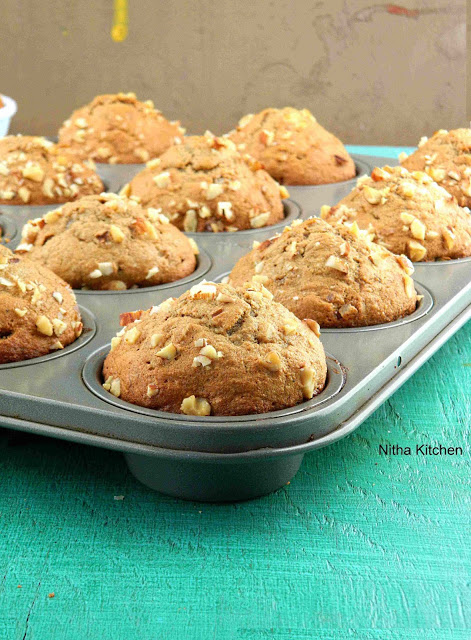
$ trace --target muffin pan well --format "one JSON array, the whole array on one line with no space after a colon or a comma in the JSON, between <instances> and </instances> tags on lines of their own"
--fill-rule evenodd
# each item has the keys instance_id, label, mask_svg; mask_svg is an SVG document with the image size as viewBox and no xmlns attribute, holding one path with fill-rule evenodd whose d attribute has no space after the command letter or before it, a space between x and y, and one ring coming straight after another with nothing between
<instances>
[{"instance_id":1,"label":"muffin pan well","mask_svg":"<svg viewBox=\"0 0 471 640\"><path fill-rule=\"evenodd\" d=\"M95 318L96 331L88 334L86 343L75 349L73 344L57 357L25 362L23 366L0 367L0 410L3 426L123 451L133 475L150 487L177 497L207 501L226 501L248 499L273 491L286 483L296 472L306 452L332 443L351 432L471 317L471 259L436 263L417 263L414 276L419 292L425 296L415 313L395 323L356 329L326 329L320 333L328 358L329 371L327 388L312 400L282 411L248 416L200 418L149 410L121 401L106 393L101 387L100 370L111 339L119 329L119 313L146 308L183 293L189 286L184 280L162 286L119 292L76 291L78 304ZM254 240L261 241L272 236L283 224L245 232L193 234L201 250L200 262L207 259L205 278L212 281L229 271L239 257L250 249ZM297 216L299 209L289 201L286 206L288 218ZM386 161L372 157L367 160L373 166ZM314 209L308 205L300 216L307 217ZM18 233L11 243L13 248L19 240ZM323 201L322 186L317 188Z\"/></svg>"},{"instance_id":2,"label":"muffin pan well","mask_svg":"<svg viewBox=\"0 0 471 640\"><path fill-rule=\"evenodd\" d=\"M338 202L344 197L349 194L356 184L357 179L361 176L367 174L369 175L375 166L368 157L350 154L355 163L356 173L355 178L348 180L335 183L319 185L303 185L295 186L285 185L291 198L299 204L307 215L318 215L321 205L328 205L332 206ZM385 164L385 158L378 159L381 167ZM396 159L393 164L398 164Z\"/></svg>"}]
</instances>

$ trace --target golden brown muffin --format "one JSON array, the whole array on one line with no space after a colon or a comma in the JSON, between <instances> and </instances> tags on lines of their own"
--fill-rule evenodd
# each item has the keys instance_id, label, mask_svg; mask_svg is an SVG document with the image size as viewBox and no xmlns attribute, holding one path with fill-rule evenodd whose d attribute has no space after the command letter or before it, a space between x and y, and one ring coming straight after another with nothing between
<instances>
[{"instance_id":1,"label":"golden brown muffin","mask_svg":"<svg viewBox=\"0 0 471 640\"><path fill-rule=\"evenodd\" d=\"M31 259L45 265L75 288L123 290L132 287L146 287L174 281L189 275L196 269L195 251L197 246L175 227L169 223L167 218L153 209L145 210L131 199L113 194L102 194L95 196L88 196L74 203L70 203L28 223L23 229L22 240L16 252L27 253Z\"/></svg>"},{"instance_id":2,"label":"golden brown muffin","mask_svg":"<svg viewBox=\"0 0 471 640\"><path fill-rule=\"evenodd\" d=\"M227 134L242 153L248 153L261 163L264 169L281 184L290 185L314 185L339 182L355 177L355 165L341 141L321 126L307 109L298 110L290 107L280 109L268 108L255 115L250 114L241 119L236 130Z\"/></svg>"},{"instance_id":3,"label":"golden brown muffin","mask_svg":"<svg viewBox=\"0 0 471 640\"><path fill-rule=\"evenodd\" d=\"M321 216L331 224L350 224L355 221L361 230L367 230L371 239L397 254L406 254L412 261L428 261L461 258L471 255L471 215L464 209L458 206L454 197L434 182L426 173L417 171L411 173L403 167L386 167L375 168L370 177L365 176L359 179L355 188L334 207L322 207Z\"/></svg>"},{"instance_id":4,"label":"golden brown muffin","mask_svg":"<svg viewBox=\"0 0 471 640\"><path fill-rule=\"evenodd\" d=\"M62 349L81 335L83 327L74 294L67 284L47 268L28 259L16 256L8 249L0 244L0 363L4 363L25 360L44 355L56 350Z\"/></svg>"},{"instance_id":5,"label":"golden brown muffin","mask_svg":"<svg viewBox=\"0 0 471 640\"><path fill-rule=\"evenodd\" d=\"M390 322L412 313L416 309L417 296L411 276L414 270L409 260L404 256L397 256L364 238L356 225L349 228L340 226L334 228L319 218L311 218L303 222L297 221L276 237L261 243L236 263L230 275L229 282L236 288L248 282L259 282L272 292L276 301L282 304L301 319L309 318L316 321L321 327L356 327Z\"/></svg>"},{"instance_id":6,"label":"golden brown muffin","mask_svg":"<svg viewBox=\"0 0 471 640\"><path fill-rule=\"evenodd\" d=\"M103 365L104 388L124 400L146 407L190 415L241 415L266 412L290 407L312 397L323 389L326 378L326 363L323 347L317 336L309 327L281 305L273 301L271 292L257 284L238 291L229 286L202 281L177 299L171 299L147 311L122 314L120 323L126 327L112 340L112 348Z\"/></svg>"},{"instance_id":7,"label":"golden brown muffin","mask_svg":"<svg viewBox=\"0 0 471 640\"><path fill-rule=\"evenodd\" d=\"M402 165L411 171L417 170L424 171L436 182L454 196L461 206L471 207L471 128L462 128L450 131L444 130L439 130L430 138L423 137L419 143L418 149L408 157L404 154L400 159Z\"/></svg>"},{"instance_id":8,"label":"golden brown muffin","mask_svg":"<svg viewBox=\"0 0 471 640\"><path fill-rule=\"evenodd\" d=\"M94 163L90 161L81 161L68 150L63 149L42 137L16 135L0 139L0 204L17 205L36 205L57 204L74 200L85 195L103 192L104 187L102 182L96 173Z\"/></svg>"},{"instance_id":9,"label":"golden brown muffin","mask_svg":"<svg viewBox=\"0 0 471 640\"><path fill-rule=\"evenodd\" d=\"M123 188L122 193L139 198L141 205L158 208L179 228L185 231L232 231L269 226L283 219L283 198L288 196L288 192L260 168L258 163L248 162L237 152L233 143L227 139L214 137L209 132L203 136L195 136L184 138L182 143L171 147L159 158L148 163L147 168L135 176L131 182Z\"/></svg>"},{"instance_id":10,"label":"golden brown muffin","mask_svg":"<svg viewBox=\"0 0 471 640\"><path fill-rule=\"evenodd\" d=\"M184 130L178 121L170 122L155 108L152 101L139 102L134 93L121 94L96 96L93 101L73 112L69 119L64 122L59 132L59 143L72 148L84 157L91 158L97 162L114 164L143 163L160 155L184 134Z\"/></svg>"}]
</instances>

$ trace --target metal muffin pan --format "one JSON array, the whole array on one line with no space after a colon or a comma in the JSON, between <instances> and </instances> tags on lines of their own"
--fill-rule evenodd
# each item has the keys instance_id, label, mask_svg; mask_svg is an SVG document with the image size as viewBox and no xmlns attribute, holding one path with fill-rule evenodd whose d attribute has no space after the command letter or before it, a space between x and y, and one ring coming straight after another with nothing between
<instances>
[{"instance_id":1,"label":"metal muffin pan","mask_svg":"<svg viewBox=\"0 0 471 640\"><path fill-rule=\"evenodd\" d=\"M355 164L356 172L356 176L352 179L335 183L320 185L306 185L294 186L286 185L291 198L299 204L307 215L317 214L319 208L323 205L334 205L351 192L351 190L355 187L357 179L364 174L370 174L375 165L371 163L371 159L367 157L351 154ZM385 157L377 160L381 166L387 163ZM394 160L394 164L397 164L397 160Z\"/></svg>"},{"instance_id":2,"label":"metal muffin pan","mask_svg":"<svg viewBox=\"0 0 471 640\"><path fill-rule=\"evenodd\" d=\"M145 409L113 397L102 389L100 372L111 338L119 329L119 313L158 304L170 296L178 296L188 288L188 279L165 285L121 292L76 291L88 327L92 318L96 325L74 351L72 344L60 354L0 367L0 412L3 426L122 451L133 474L147 486L180 498L217 502L248 499L273 491L288 482L297 471L305 453L336 441L351 432L453 334L471 315L471 258L453 261L416 264L415 278L418 290L425 296L414 314L397 322L364 328L322 330L321 336L328 358L328 382L325 390L312 400L282 411L238 417L192 417ZM272 236L285 222L268 228L232 233L192 233L201 250L200 264L204 263L205 279L214 281L230 270L237 259L250 249L254 240L261 241ZM307 217L325 198L320 188L302 216ZM288 222L298 215L298 207L288 202L286 209ZM371 164L384 163L385 159L370 158ZM19 241L18 234L11 245Z\"/></svg>"}]
</instances>

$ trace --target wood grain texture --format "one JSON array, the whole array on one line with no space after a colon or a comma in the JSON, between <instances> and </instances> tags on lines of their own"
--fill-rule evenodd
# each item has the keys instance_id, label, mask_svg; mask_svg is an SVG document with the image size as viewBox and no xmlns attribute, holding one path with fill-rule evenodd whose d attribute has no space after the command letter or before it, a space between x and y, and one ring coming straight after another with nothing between
<instances>
[{"instance_id":1,"label":"wood grain texture","mask_svg":"<svg viewBox=\"0 0 471 640\"><path fill-rule=\"evenodd\" d=\"M220 506L181 502L149 491L130 476L120 454L11 432L0 431L0 638L7 640L81 640L89 637L104 640L240 640L320 638L324 640L468 640L471 632L470 567L470 495L469 422L471 411L471 326L470 322L350 438L307 456L292 484L265 498L246 503ZM414 444L423 442L466 447L463 458L379 457L378 444Z\"/></svg>"}]
</instances>

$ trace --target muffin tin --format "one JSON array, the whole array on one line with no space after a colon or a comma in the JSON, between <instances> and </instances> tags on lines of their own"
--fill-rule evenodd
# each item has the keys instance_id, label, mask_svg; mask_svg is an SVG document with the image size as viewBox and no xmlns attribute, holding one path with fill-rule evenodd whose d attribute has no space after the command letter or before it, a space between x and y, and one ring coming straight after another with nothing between
<instances>
[{"instance_id":1,"label":"muffin tin","mask_svg":"<svg viewBox=\"0 0 471 640\"><path fill-rule=\"evenodd\" d=\"M350 433L385 400L471 316L471 259L417 264L414 277L418 291L423 297L416 311L410 316L389 324L351 329L324 329L320 335L327 354L328 380L323 392L311 400L285 410L263 414L232 417L193 417L167 413L136 406L114 397L102 389L101 369L112 336L119 330L119 313L147 308L184 292L190 283L200 279L219 280L229 271L238 258L251 249L254 240L263 241L299 215L305 218L325 204L330 186L311 188L303 212L292 200L285 203L285 222L265 228L231 233L192 233L200 249L197 271L187 278L170 284L118 292L76 291L85 326L84 336L60 352L20 363L0 365L0 410L3 426L122 451L133 474L145 484L159 491L181 498L215 502L249 499L272 491L287 483L297 471L305 453L334 442ZM10 230L12 248L19 242L20 232L14 234L15 220L20 225L45 207L4 207L0 206L0 224ZM363 159L362 172L388 161L372 157Z\"/></svg>"}]
</instances>

